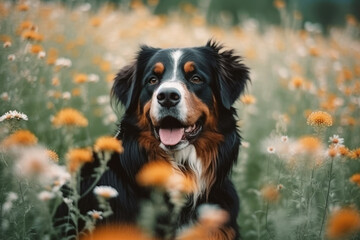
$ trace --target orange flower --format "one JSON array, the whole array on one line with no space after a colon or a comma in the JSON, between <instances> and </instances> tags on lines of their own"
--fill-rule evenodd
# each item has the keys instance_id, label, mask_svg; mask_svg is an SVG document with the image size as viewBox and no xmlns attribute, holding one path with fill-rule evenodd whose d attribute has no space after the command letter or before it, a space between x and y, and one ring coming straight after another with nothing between
<instances>
[{"instance_id":1,"label":"orange flower","mask_svg":"<svg viewBox=\"0 0 360 240\"><path fill-rule=\"evenodd\" d=\"M36 45L32 45L30 49L30 52L36 54L37 54L42 51L43 51L43 49L41 45L35 44Z\"/></svg>"},{"instance_id":2,"label":"orange flower","mask_svg":"<svg viewBox=\"0 0 360 240\"><path fill-rule=\"evenodd\" d=\"M69 126L86 127L88 124L88 120L84 117L82 113L81 114L78 110L71 108L65 108L61 110L55 115L55 116L52 122L54 126L58 126L56 127L63 126Z\"/></svg>"},{"instance_id":3,"label":"orange flower","mask_svg":"<svg viewBox=\"0 0 360 240\"><path fill-rule=\"evenodd\" d=\"M55 162L58 162L59 161L59 157L57 153L54 151L47 149L46 152L48 156L50 159L51 160Z\"/></svg>"},{"instance_id":4,"label":"orange flower","mask_svg":"<svg viewBox=\"0 0 360 240\"><path fill-rule=\"evenodd\" d=\"M90 20L90 24L94 27L97 27L101 25L102 21L102 19L98 17L94 17Z\"/></svg>"},{"instance_id":5,"label":"orange flower","mask_svg":"<svg viewBox=\"0 0 360 240\"><path fill-rule=\"evenodd\" d=\"M43 39L43 35L42 35L37 32L33 30L27 30L29 31L25 31L22 35L22 39L23 38L27 40L42 41Z\"/></svg>"},{"instance_id":6,"label":"orange flower","mask_svg":"<svg viewBox=\"0 0 360 240\"><path fill-rule=\"evenodd\" d=\"M349 154L350 158L355 159L356 159L360 158L360 148L359 148L352 150Z\"/></svg>"},{"instance_id":7,"label":"orange flower","mask_svg":"<svg viewBox=\"0 0 360 240\"><path fill-rule=\"evenodd\" d=\"M90 235L86 235L85 237L81 237L80 240L117 240L121 239L132 240L149 240L153 239L151 238L144 233L139 227L131 225L116 225L112 226L108 226L96 228L94 232Z\"/></svg>"},{"instance_id":8,"label":"orange flower","mask_svg":"<svg viewBox=\"0 0 360 240\"><path fill-rule=\"evenodd\" d=\"M274 6L278 9L282 9L285 8L285 2L282 0L276 0L273 2Z\"/></svg>"},{"instance_id":9,"label":"orange flower","mask_svg":"<svg viewBox=\"0 0 360 240\"><path fill-rule=\"evenodd\" d=\"M350 181L356 184L360 187L360 174L359 173L357 174L352 175L352 178L351 176Z\"/></svg>"},{"instance_id":10,"label":"orange flower","mask_svg":"<svg viewBox=\"0 0 360 240\"><path fill-rule=\"evenodd\" d=\"M256 98L252 95L248 94L241 96L240 101L241 101L245 104L247 105L254 104L256 102Z\"/></svg>"},{"instance_id":11,"label":"orange flower","mask_svg":"<svg viewBox=\"0 0 360 240\"><path fill-rule=\"evenodd\" d=\"M83 83L87 82L88 78L86 74L76 74L74 78L74 82L77 83Z\"/></svg>"},{"instance_id":12,"label":"orange flower","mask_svg":"<svg viewBox=\"0 0 360 240\"><path fill-rule=\"evenodd\" d=\"M24 3L19 3L21 4L17 5L16 9L19 11L28 11L29 10L29 6L28 5Z\"/></svg>"},{"instance_id":13,"label":"orange flower","mask_svg":"<svg viewBox=\"0 0 360 240\"><path fill-rule=\"evenodd\" d=\"M97 139L94 146L94 151L97 152L113 152L122 153L123 151L122 144L121 146L121 141L113 137L109 137L105 136Z\"/></svg>"},{"instance_id":14,"label":"orange flower","mask_svg":"<svg viewBox=\"0 0 360 240\"><path fill-rule=\"evenodd\" d=\"M298 141L299 144L301 148L301 150L305 151L307 153L314 153L318 151L321 147L322 145L320 139L316 137L308 136L302 136Z\"/></svg>"},{"instance_id":15,"label":"orange flower","mask_svg":"<svg viewBox=\"0 0 360 240\"><path fill-rule=\"evenodd\" d=\"M274 203L278 201L280 197L279 191L277 187L274 185L270 184L265 186L261 189L261 193L263 197L266 201L270 203Z\"/></svg>"},{"instance_id":16,"label":"orange flower","mask_svg":"<svg viewBox=\"0 0 360 240\"><path fill-rule=\"evenodd\" d=\"M330 146L328 150L328 156L332 158L336 157L338 154L338 149L336 147L332 146Z\"/></svg>"},{"instance_id":17,"label":"orange flower","mask_svg":"<svg viewBox=\"0 0 360 240\"><path fill-rule=\"evenodd\" d=\"M291 87L295 89L299 89L303 87L304 86L304 82L305 82L303 78L299 76L296 76L292 78L290 84Z\"/></svg>"},{"instance_id":18,"label":"orange flower","mask_svg":"<svg viewBox=\"0 0 360 240\"><path fill-rule=\"evenodd\" d=\"M2 145L7 148L13 146L31 146L37 144L38 140L36 136L34 134L27 130L18 130L3 140L1 145Z\"/></svg>"},{"instance_id":19,"label":"orange flower","mask_svg":"<svg viewBox=\"0 0 360 240\"><path fill-rule=\"evenodd\" d=\"M74 173L85 163L94 161L93 160L93 155L91 149L87 148L78 148L70 150L66 155L68 169L70 173Z\"/></svg>"},{"instance_id":20,"label":"orange flower","mask_svg":"<svg viewBox=\"0 0 360 240\"><path fill-rule=\"evenodd\" d=\"M343 208L337 211L336 211L329 216L327 228L327 236L331 239L343 239L348 236L355 233L356 232L360 231L360 216L359 212L354 209L350 208Z\"/></svg>"},{"instance_id":21,"label":"orange flower","mask_svg":"<svg viewBox=\"0 0 360 240\"><path fill-rule=\"evenodd\" d=\"M349 153L349 149L348 148L344 146L340 146L338 149L340 155L343 156L343 157L348 155Z\"/></svg>"},{"instance_id":22,"label":"orange flower","mask_svg":"<svg viewBox=\"0 0 360 240\"><path fill-rule=\"evenodd\" d=\"M327 127L332 126L333 123L331 115L325 112L321 111L316 111L318 112L313 112L308 116L307 120L307 124L312 126L321 127Z\"/></svg>"},{"instance_id":23,"label":"orange flower","mask_svg":"<svg viewBox=\"0 0 360 240\"><path fill-rule=\"evenodd\" d=\"M144 186L152 186L165 187L170 177L173 173L173 169L170 163L167 162L162 160L158 160L160 161L152 161L144 165L139 172L136 177L137 182L141 185Z\"/></svg>"}]
</instances>

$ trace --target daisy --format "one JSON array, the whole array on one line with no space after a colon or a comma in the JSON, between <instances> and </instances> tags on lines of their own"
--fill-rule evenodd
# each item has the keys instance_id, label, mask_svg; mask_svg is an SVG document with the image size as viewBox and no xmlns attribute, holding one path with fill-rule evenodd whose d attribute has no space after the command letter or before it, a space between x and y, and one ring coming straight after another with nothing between
<instances>
[{"instance_id":1,"label":"daisy","mask_svg":"<svg viewBox=\"0 0 360 240\"><path fill-rule=\"evenodd\" d=\"M339 135L333 135L333 136L329 138L329 142L335 146L342 146L344 142L344 138L340 138Z\"/></svg>"},{"instance_id":2,"label":"daisy","mask_svg":"<svg viewBox=\"0 0 360 240\"><path fill-rule=\"evenodd\" d=\"M28 116L26 114L19 112L15 110L11 110L7 112L0 117L0 122L3 122L1 121L12 119L23 120L27 121L28 120Z\"/></svg>"},{"instance_id":3,"label":"daisy","mask_svg":"<svg viewBox=\"0 0 360 240\"><path fill-rule=\"evenodd\" d=\"M270 146L268 147L267 148L267 152L271 154L274 154L276 151L274 147Z\"/></svg>"},{"instance_id":4,"label":"daisy","mask_svg":"<svg viewBox=\"0 0 360 240\"><path fill-rule=\"evenodd\" d=\"M281 136L281 141L283 142L287 142L288 140L288 136Z\"/></svg>"},{"instance_id":5,"label":"daisy","mask_svg":"<svg viewBox=\"0 0 360 240\"><path fill-rule=\"evenodd\" d=\"M118 196L118 192L113 187L109 186L96 186L93 191L95 195L96 195L105 199L108 199L113 198Z\"/></svg>"},{"instance_id":6,"label":"daisy","mask_svg":"<svg viewBox=\"0 0 360 240\"><path fill-rule=\"evenodd\" d=\"M103 213L102 211L92 210L90 211L88 211L87 214L91 216L94 220L98 220L101 219L99 220L103 219Z\"/></svg>"}]
</instances>

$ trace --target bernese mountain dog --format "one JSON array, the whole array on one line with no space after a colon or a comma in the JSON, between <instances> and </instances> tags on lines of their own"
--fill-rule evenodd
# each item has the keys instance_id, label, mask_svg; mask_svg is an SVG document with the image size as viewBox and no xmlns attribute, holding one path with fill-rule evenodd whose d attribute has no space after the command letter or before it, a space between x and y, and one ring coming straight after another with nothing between
<instances>
[{"instance_id":1,"label":"bernese mountain dog","mask_svg":"<svg viewBox=\"0 0 360 240\"><path fill-rule=\"evenodd\" d=\"M110 185L118 191L118 196L110 200L113 214L100 222L101 224L114 223L124 223L129 224L138 222L142 203L151 196L151 189L139 185L136 179L137 174L144 165L152 161L163 160L169 162L174 168L190 177L196 186L194 191L188 196L175 221L171 221L172 234L165 233L162 226L168 224L174 208L170 200L171 196L167 196L167 214L157 217L158 226L155 230L156 237L160 239L175 239L180 230L197 223L199 216L199 208L205 204L214 205L228 213L227 220L210 239L240 239L237 219L239 208L239 199L229 176L233 165L237 160L241 138L237 130L236 112L232 105L243 91L249 79L249 70L242 62L242 58L236 55L233 50L226 50L217 42L210 40L206 45L201 47L164 49L142 46L133 63L125 67L116 75L112 89L112 98L126 108L116 136L122 143L124 150L122 154L113 155L108 164L108 168L96 185ZM81 188L84 193L94 180L93 170L100 164L96 161L83 167ZM87 195L81 198L78 205L81 213L98 208L97 199L90 190ZM57 212L67 212L63 204ZM76 227L81 228L80 222Z\"/></svg>"}]
</instances>

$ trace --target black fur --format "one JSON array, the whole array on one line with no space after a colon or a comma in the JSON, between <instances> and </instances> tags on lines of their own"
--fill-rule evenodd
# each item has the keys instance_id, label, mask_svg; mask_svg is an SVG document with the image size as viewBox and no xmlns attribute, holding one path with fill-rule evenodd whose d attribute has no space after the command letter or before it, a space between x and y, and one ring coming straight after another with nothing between
<instances>
[{"instance_id":1,"label":"black fur","mask_svg":"<svg viewBox=\"0 0 360 240\"><path fill-rule=\"evenodd\" d=\"M184 59L196 59L200 65L201 77L205 79L206 84L200 87L186 83L190 91L194 92L209 108L213 108L214 103L211 95L215 95L219 118L217 129L224 137L224 141L220 143L217 158L212 161L216 161L216 180L207 196L205 194L199 198L194 207L190 197L189 202L182 210L179 219L171 226L174 230L180 226L184 226L197 219L197 207L204 203L211 203L217 205L229 213L230 221L226 224L232 227L236 233L235 240L240 238L237 222L237 217L239 209L239 200L234 187L230 180L229 175L233 165L237 160L241 138L237 130L235 116L235 111L231 106L243 91L249 79L249 72L247 67L241 63L241 57L234 55L233 50L223 51L223 47L210 40L205 46L192 48L184 49ZM137 55L135 62L123 68L116 76L111 94L115 100L125 106L126 110L121 122L117 136L122 142L124 151L121 155L114 154L108 164L108 169L103 175L97 185L109 185L115 188L119 193L118 197L110 200L114 214L99 223L106 224L110 222L123 223L135 223L138 219L141 200L149 199L150 189L144 189L137 184L135 177L142 166L148 162L147 153L138 143L138 139L142 130L137 126L138 118L137 107L142 108L151 97L154 87L146 85L144 81L148 78L149 67L160 58L163 62L170 61L167 57L169 50L143 46ZM84 166L81 173L82 178L81 191L84 192L91 185L94 180L92 176L94 168L98 166L98 159L95 162ZM80 212L84 214L89 210L98 209L98 204L95 196L91 192L79 200ZM67 209L63 203L58 210L57 217L66 215ZM162 221L166 222L171 214L171 204L169 204L169 215L163 217ZM163 233L159 228L157 234L161 238ZM84 224L80 221L78 228L82 228Z\"/></svg>"}]
</instances>

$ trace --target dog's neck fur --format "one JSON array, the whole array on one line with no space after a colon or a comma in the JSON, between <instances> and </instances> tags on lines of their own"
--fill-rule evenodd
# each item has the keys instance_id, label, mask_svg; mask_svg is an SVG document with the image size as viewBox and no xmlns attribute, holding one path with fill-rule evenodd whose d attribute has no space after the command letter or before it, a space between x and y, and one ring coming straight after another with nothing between
<instances>
[{"instance_id":1,"label":"dog's neck fur","mask_svg":"<svg viewBox=\"0 0 360 240\"><path fill-rule=\"evenodd\" d=\"M202 178L203 172L201 161L198 157L194 145L191 144L186 147L180 150L169 152L169 155L171 158L174 169L179 170L186 169L187 167L194 173L196 184L196 189L194 190L194 194L193 198L195 204L197 200L204 192L206 188L205 187L205 182Z\"/></svg>"}]
</instances>

